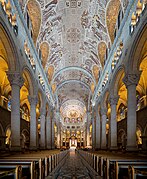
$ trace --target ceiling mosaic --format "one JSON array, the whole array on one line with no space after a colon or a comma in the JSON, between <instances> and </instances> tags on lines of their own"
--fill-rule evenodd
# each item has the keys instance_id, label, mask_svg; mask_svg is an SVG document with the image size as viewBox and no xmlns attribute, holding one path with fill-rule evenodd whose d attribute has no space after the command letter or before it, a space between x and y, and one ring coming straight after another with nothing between
<instances>
[{"instance_id":1,"label":"ceiling mosaic","mask_svg":"<svg viewBox=\"0 0 147 179\"><path fill-rule=\"evenodd\" d=\"M32 24L33 41L37 49L41 51L42 65L48 77L48 80L55 98L58 110L62 108L62 114L66 110L68 114L72 114L71 111L75 114L79 114L78 109L82 110L82 104L84 104L84 109L89 110L88 107L89 104L96 85L99 79L99 73L103 68L105 59L106 51L111 45L114 39L115 26L120 9L122 9L124 13L129 0L19 0L22 10L24 14L28 13ZM71 106L70 102L77 107L73 109ZM64 103L68 100L70 103ZM76 104L78 100L80 104ZM63 107L64 104L67 107Z\"/></svg>"}]
</instances>

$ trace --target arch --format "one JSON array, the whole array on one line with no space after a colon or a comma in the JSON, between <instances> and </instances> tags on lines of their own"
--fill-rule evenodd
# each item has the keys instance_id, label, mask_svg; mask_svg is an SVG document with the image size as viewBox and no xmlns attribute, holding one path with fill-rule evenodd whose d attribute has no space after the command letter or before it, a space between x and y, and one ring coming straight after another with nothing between
<instances>
[{"instance_id":1,"label":"arch","mask_svg":"<svg viewBox=\"0 0 147 179\"><path fill-rule=\"evenodd\" d=\"M16 45L11 35L11 33L7 27L5 23L1 18L0 16L0 33L1 35L0 40L2 43L6 52L7 56L5 60L7 60L7 62L9 70L14 71L19 71L20 69L19 56L18 54Z\"/></svg>"},{"instance_id":2,"label":"arch","mask_svg":"<svg viewBox=\"0 0 147 179\"><path fill-rule=\"evenodd\" d=\"M1 50L2 49L0 53L0 85L1 83L0 87L1 91L1 95L7 95L11 90L11 88L10 83L8 79L6 71L7 73L8 69L8 66L7 61L3 58L3 54L5 57L3 50L4 50L2 47L1 49L1 44L0 46Z\"/></svg>"},{"instance_id":3,"label":"arch","mask_svg":"<svg viewBox=\"0 0 147 179\"><path fill-rule=\"evenodd\" d=\"M48 42L45 41L41 43L40 48L42 56L42 64L43 68L45 68L49 54L49 46Z\"/></svg>"},{"instance_id":4,"label":"arch","mask_svg":"<svg viewBox=\"0 0 147 179\"><path fill-rule=\"evenodd\" d=\"M26 65L22 70L24 81L25 79L27 89L29 90L29 95L31 95L32 96L37 94L38 89L36 89L36 84L34 83L37 83L35 77L34 79L34 74L32 74L32 73L28 67Z\"/></svg>"},{"instance_id":5,"label":"arch","mask_svg":"<svg viewBox=\"0 0 147 179\"><path fill-rule=\"evenodd\" d=\"M29 145L29 135L30 137L29 132L27 129L23 129L21 133L21 148L25 148L24 149L28 147Z\"/></svg>"},{"instance_id":6,"label":"arch","mask_svg":"<svg viewBox=\"0 0 147 179\"><path fill-rule=\"evenodd\" d=\"M101 41L98 45L98 53L102 67L103 68L104 67L104 63L105 57L107 46L105 42L103 41Z\"/></svg>"},{"instance_id":7,"label":"arch","mask_svg":"<svg viewBox=\"0 0 147 179\"><path fill-rule=\"evenodd\" d=\"M101 103L101 107L104 108L106 108L107 110L108 106L108 101L109 95L109 91L110 90L106 89L102 97Z\"/></svg>"},{"instance_id":8,"label":"arch","mask_svg":"<svg viewBox=\"0 0 147 179\"><path fill-rule=\"evenodd\" d=\"M120 129L118 132L118 136L117 140L118 144L118 147L124 149L122 148L126 148L126 142L127 144L126 137L127 139L126 131L124 129Z\"/></svg>"},{"instance_id":9,"label":"arch","mask_svg":"<svg viewBox=\"0 0 147 179\"><path fill-rule=\"evenodd\" d=\"M139 71L139 68L141 63L144 58L145 55L147 55L147 43L146 39L147 29L147 23L145 23L147 21L143 20L145 21L143 25L140 28L137 32L136 37L134 37L134 40L132 46L131 44L131 48L128 59L129 59L127 64L125 65L128 67L127 69L128 73L129 71L134 72ZM146 54L142 53L145 52L146 52Z\"/></svg>"},{"instance_id":10,"label":"arch","mask_svg":"<svg viewBox=\"0 0 147 179\"><path fill-rule=\"evenodd\" d=\"M101 106L100 101L97 105L96 111L97 110L99 115L100 117L100 112Z\"/></svg>"},{"instance_id":11,"label":"arch","mask_svg":"<svg viewBox=\"0 0 147 179\"><path fill-rule=\"evenodd\" d=\"M63 68L56 73L53 77L53 82L57 76L61 74L59 73L62 73L69 70L77 70L81 71L91 78L94 82L95 84L95 81L92 75L93 74L91 74L83 68L78 66L70 66Z\"/></svg>"},{"instance_id":12,"label":"arch","mask_svg":"<svg viewBox=\"0 0 147 179\"><path fill-rule=\"evenodd\" d=\"M106 12L106 22L109 35L110 38L112 43L113 43L114 39L114 37L115 27L118 16L121 4L119 0L110 0L108 4L107 3Z\"/></svg>"},{"instance_id":13,"label":"arch","mask_svg":"<svg viewBox=\"0 0 147 179\"><path fill-rule=\"evenodd\" d=\"M56 91L57 91L64 85L68 83L76 83L74 82L79 83L83 85L88 89L91 91L90 87L85 83L79 80L71 79L72 80L68 80L64 81L57 86Z\"/></svg>"},{"instance_id":14,"label":"arch","mask_svg":"<svg viewBox=\"0 0 147 179\"><path fill-rule=\"evenodd\" d=\"M40 110L44 105L44 101L45 103L44 99L45 97L41 90L39 90L38 93L38 101Z\"/></svg>"},{"instance_id":15,"label":"arch","mask_svg":"<svg viewBox=\"0 0 147 179\"><path fill-rule=\"evenodd\" d=\"M123 73L124 75L125 71L124 66L119 66L117 69L117 70L112 77L113 80L111 81L110 86L110 94L115 95L113 96L117 96L118 95L118 91L120 87L122 80L124 76Z\"/></svg>"},{"instance_id":16,"label":"arch","mask_svg":"<svg viewBox=\"0 0 147 179\"><path fill-rule=\"evenodd\" d=\"M41 9L39 3L35 0L28 0L27 7L30 19L31 19L32 25L32 31L33 29L32 36L33 39L35 46L36 44L39 33L41 25Z\"/></svg>"}]
</instances>

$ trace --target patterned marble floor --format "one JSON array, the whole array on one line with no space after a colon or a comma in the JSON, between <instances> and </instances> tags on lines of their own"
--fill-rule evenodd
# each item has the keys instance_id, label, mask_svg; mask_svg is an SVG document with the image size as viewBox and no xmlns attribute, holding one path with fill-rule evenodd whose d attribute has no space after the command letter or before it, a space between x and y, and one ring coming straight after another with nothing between
<instances>
[{"instance_id":1,"label":"patterned marble floor","mask_svg":"<svg viewBox=\"0 0 147 179\"><path fill-rule=\"evenodd\" d=\"M71 149L70 152L69 156L66 161L64 165L63 165L59 171L59 175L58 175L57 179L92 179L92 177L90 177L88 169L84 166L80 158L76 153L74 149Z\"/></svg>"}]
</instances>

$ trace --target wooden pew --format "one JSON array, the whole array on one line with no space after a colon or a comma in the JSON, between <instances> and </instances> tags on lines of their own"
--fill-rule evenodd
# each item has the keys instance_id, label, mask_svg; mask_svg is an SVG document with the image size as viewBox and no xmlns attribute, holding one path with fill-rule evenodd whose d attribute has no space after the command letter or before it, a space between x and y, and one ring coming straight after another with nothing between
<instances>
[{"instance_id":1,"label":"wooden pew","mask_svg":"<svg viewBox=\"0 0 147 179\"><path fill-rule=\"evenodd\" d=\"M21 166L15 166L17 167L12 168L14 167L10 168L3 168L1 169L0 167L0 178L7 179L12 179L13 178L18 179L22 179L22 170Z\"/></svg>"},{"instance_id":2,"label":"wooden pew","mask_svg":"<svg viewBox=\"0 0 147 179\"><path fill-rule=\"evenodd\" d=\"M40 159L32 158L34 159L30 158L22 158L18 157L20 158L1 159L0 161L0 165L1 169L3 167L7 168L5 167L11 168L11 166L15 166L20 165L22 166L22 173L23 175L27 174L31 179L43 179L45 177L44 172L44 160L43 160L39 158Z\"/></svg>"},{"instance_id":3,"label":"wooden pew","mask_svg":"<svg viewBox=\"0 0 147 179\"><path fill-rule=\"evenodd\" d=\"M27 159L23 160L25 159L21 160L23 159L18 160L14 159L16 160L10 159L11 160L7 159L5 160L0 160L0 169L2 170L6 169L5 170L13 168L14 169L15 167L16 169L18 165L21 166L22 170L22 172L21 172L23 177L27 176L25 177L33 179L37 179L41 178L39 176L39 162L37 159L36 161L32 160L25 160Z\"/></svg>"},{"instance_id":4,"label":"wooden pew","mask_svg":"<svg viewBox=\"0 0 147 179\"><path fill-rule=\"evenodd\" d=\"M141 166L143 165L139 166L128 166L128 173L129 179L144 178L144 179L147 178L147 166Z\"/></svg>"},{"instance_id":5,"label":"wooden pew","mask_svg":"<svg viewBox=\"0 0 147 179\"><path fill-rule=\"evenodd\" d=\"M124 177L128 177L128 166L131 165L137 167L141 166L147 168L147 161L131 159L103 159L103 178L108 179L121 179L121 178L123 179Z\"/></svg>"},{"instance_id":6,"label":"wooden pew","mask_svg":"<svg viewBox=\"0 0 147 179\"><path fill-rule=\"evenodd\" d=\"M26 166L27 163L29 169L28 169L25 170L32 171L28 174L30 174L30 178L33 179L43 179L51 173L58 164L64 155L66 155L67 151L62 152L57 154L48 155L48 153L46 152L38 153L24 154L20 156L21 155L15 155L8 157L3 158L5 159L0 159L0 166L6 164L5 168L8 167L8 168L12 166L14 164L15 164L14 167L19 164L21 167L22 165L22 172L26 169L24 168L28 168ZM38 166L37 170L31 169L31 162L38 162ZM37 176L32 172L37 171L36 173L38 174ZM33 164L32 166L34 166ZM36 163L35 164L36 166ZM10 163L10 166L9 165Z\"/></svg>"}]
</instances>

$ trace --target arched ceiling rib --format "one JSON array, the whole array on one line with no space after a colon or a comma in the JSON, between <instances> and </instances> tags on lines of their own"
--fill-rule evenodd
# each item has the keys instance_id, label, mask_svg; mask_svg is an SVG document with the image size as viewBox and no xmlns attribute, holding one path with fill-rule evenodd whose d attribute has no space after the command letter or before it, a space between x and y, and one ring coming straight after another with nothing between
<instances>
[{"instance_id":1,"label":"arched ceiling rib","mask_svg":"<svg viewBox=\"0 0 147 179\"><path fill-rule=\"evenodd\" d=\"M63 86L68 83L78 83L82 85L89 90L90 90L90 87L85 83L79 80L74 79L70 79L70 80L63 81L62 83L58 84L57 89L56 87L56 91L57 91Z\"/></svg>"},{"instance_id":2,"label":"arched ceiling rib","mask_svg":"<svg viewBox=\"0 0 147 179\"><path fill-rule=\"evenodd\" d=\"M54 74L53 78L53 82L60 74L61 76L64 72L71 71L69 72L73 71L75 74L77 70L78 71L79 71L83 73L87 76L92 79L95 84L95 81L91 73L90 73L83 68L76 66L69 66L71 67L66 67L61 69L55 74Z\"/></svg>"}]
</instances>

